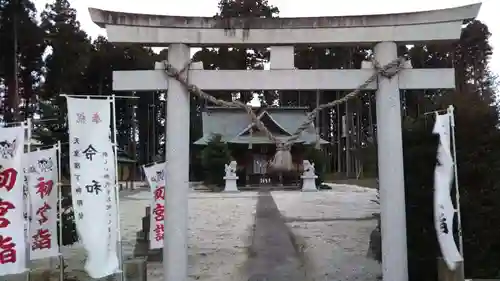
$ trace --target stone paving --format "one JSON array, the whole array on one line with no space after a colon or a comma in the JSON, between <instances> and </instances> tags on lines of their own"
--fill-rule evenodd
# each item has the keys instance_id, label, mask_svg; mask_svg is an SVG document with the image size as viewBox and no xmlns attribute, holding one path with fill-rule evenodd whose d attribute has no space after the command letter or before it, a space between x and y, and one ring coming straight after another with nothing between
<instances>
[{"instance_id":1,"label":"stone paving","mask_svg":"<svg viewBox=\"0 0 500 281\"><path fill-rule=\"evenodd\" d=\"M251 254L248 260L247 275L249 281L263 281L267 280L280 281L305 281L306 273L303 260L301 260L300 253L296 250L294 242L290 232L283 219L269 191L265 190L260 193L257 205L257 210L255 222L255 229L252 236Z\"/></svg>"}]
</instances>

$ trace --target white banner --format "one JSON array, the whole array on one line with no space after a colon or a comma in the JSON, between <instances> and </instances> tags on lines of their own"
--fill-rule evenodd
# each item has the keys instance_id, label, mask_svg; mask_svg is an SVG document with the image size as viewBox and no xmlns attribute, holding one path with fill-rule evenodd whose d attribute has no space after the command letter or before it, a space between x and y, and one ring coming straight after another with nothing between
<instances>
[{"instance_id":1,"label":"white banner","mask_svg":"<svg viewBox=\"0 0 500 281\"><path fill-rule=\"evenodd\" d=\"M24 180L23 181L23 195L24 205L23 216L25 219L24 225L25 229L25 238L27 242L29 239L29 226L30 214L29 216L30 210L30 204L28 188L28 167L27 167L29 163L28 157L26 153L23 153L22 159L23 175Z\"/></svg>"},{"instance_id":2,"label":"white banner","mask_svg":"<svg viewBox=\"0 0 500 281\"><path fill-rule=\"evenodd\" d=\"M439 135L439 143L437 155L438 162L435 168L434 179L434 219L439 245L445 262L450 270L455 270L458 262L463 260L455 242L453 234L453 221L455 213L455 209L453 205L450 192L453 181L453 159L451 154L450 137L450 114L436 115L436 122L432 133Z\"/></svg>"},{"instance_id":3,"label":"white banner","mask_svg":"<svg viewBox=\"0 0 500 281\"><path fill-rule=\"evenodd\" d=\"M148 167L143 167L146 178L151 191L151 197L150 226L149 237L151 249L158 249L163 248L164 237L165 199L165 163L159 163Z\"/></svg>"},{"instance_id":4,"label":"white banner","mask_svg":"<svg viewBox=\"0 0 500 281\"><path fill-rule=\"evenodd\" d=\"M109 253L115 253L110 257L117 257L118 252L117 252L119 228L120 226L118 221L119 215L117 206L118 184L117 186L116 172L118 168L115 165L115 158L113 146L112 145L107 148L108 152L104 152L104 157L105 173L104 177L105 179L105 183L108 187L106 190L106 199L107 221L107 236L109 240L108 245ZM117 268L114 273L120 272L119 263ZM116 260L119 262L119 259ZM111 140L109 143L111 144Z\"/></svg>"},{"instance_id":5,"label":"white banner","mask_svg":"<svg viewBox=\"0 0 500 281\"><path fill-rule=\"evenodd\" d=\"M55 148L30 152L25 154L25 170L30 201L30 215L31 219L29 228L30 254L30 259L34 260L54 257L59 255L57 219L58 197L58 191L57 148Z\"/></svg>"},{"instance_id":6,"label":"white banner","mask_svg":"<svg viewBox=\"0 0 500 281\"><path fill-rule=\"evenodd\" d=\"M27 242L29 239L29 224L30 202L29 197L28 186L27 171L26 166L29 161L27 159L27 155L23 152L22 161L22 165L24 173L23 191L24 199L24 213L23 215L25 219L25 238ZM25 151L30 151L31 143L31 122L29 118L27 121L23 123L25 132L24 135L24 143ZM27 260L29 257L27 255Z\"/></svg>"},{"instance_id":7,"label":"white banner","mask_svg":"<svg viewBox=\"0 0 500 281\"><path fill-rule=\"evenodd\" d=\"M96 99L81 99L67 97L68 112L72 198L76 224L79 237L88 255L85 268L91 278L101 278L118 272L119 266L116 248L117 239L116 202L114 196L114 180L115 174L113 146L110 139L111 131L110 108L111 104L110 100Z\"/></svg>"},{"instance_id":8,"label":"white banner","mask_svg":"<svg viewBox=\"0 0 500 281\"><path fill-rule=\"evenodd\" d=\"M24 179L22 163L22 158L24 147L24 127L0 128L0 276L12 274L18 274L26 271L26 247L25 230L23 185Z\"/></svg>"}]
</instances>

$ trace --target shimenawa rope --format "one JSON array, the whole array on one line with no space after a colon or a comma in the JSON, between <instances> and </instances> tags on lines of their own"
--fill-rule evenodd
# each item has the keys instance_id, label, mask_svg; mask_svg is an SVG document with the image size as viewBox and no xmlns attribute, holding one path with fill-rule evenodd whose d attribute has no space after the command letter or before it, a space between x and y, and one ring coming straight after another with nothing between
<instances>
[{"instance_id":1,"label":"shimenawa rope","mask_svg":"<svg viewBox=\"0 0 500 281\"><path fill-rule=\"evenodd\" d=\"M376 81L379 75L390 79L400 71L404 67L405 57L400 57L382 67L377 61L372 59L375 71L366 81L353 91L339 99L319 106L309 113L304 121L292 135L283 142L275 137L260 120L254 112L252 107L237 100L233 101L226 101L218 99L206 93L195 85L189 83L187 75L183 77L184 72L187 72L192 62L190 60L180 71L167 62L164 62L166 76L176 79L179 82L191 93L216 105L229 108L240 108L245 110L259 130L263 132L272 142L276 144L276 153L270 164L272 169L280 171L289 171L293 169L292 157L290 150L293 143L299 138L303 131L307 130L314 121L316 114L321 110L330 108L354 98L358 96L360 92L368 87L372 82Z\"/></svg>"}]
</instances>

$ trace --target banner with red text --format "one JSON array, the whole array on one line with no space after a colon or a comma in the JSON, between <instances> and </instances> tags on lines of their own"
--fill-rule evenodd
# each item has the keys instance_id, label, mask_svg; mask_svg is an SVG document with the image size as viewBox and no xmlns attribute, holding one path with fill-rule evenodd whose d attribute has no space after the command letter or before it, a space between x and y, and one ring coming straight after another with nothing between
<instances>
[{"instance_id":1,"label":"banner with red text","mask_svg":"<svg viewBox=\"0 0 500 281\"><path fill-rule=\"evenodd\" d=\"M435 168L434 179L434 219L437 236L443 259L450 270L454 270L457 266L457 262L462 261L462 257L457 247L453 233L453 222L455 214L455 209L452 202L451 193L451 188L453 181L453 160L450 143L450 123L451 119L449 114L436 115L436 122L432 133L439 135L439 143L437 155L438 162Z\"/></svg>"},{"instance_id":2,"label":"banner with red text","mask_svg":"<svg viewBox=\"0 0 500 281\"><path fill-rule=\"evenodd\" d=\"M0 276L12 274L18 274L26 271L26 247L25 230L23 185L24 179L22 163L22 158L24 150L24 126L16 127L0 128Z\"/></svg>"},{"instance_id":3,"label":"banner with red text","mask_svg":"<svg viewBox=\"0 0 500 281\"><path fill-rule=\"evenodd\" d=\"M91 278L101 278L119 272L119 267L116 244L117 244L116 198L114 198L114 179L115 175L114 152L110 136L111 114L111 101L107 99L82 99L67 97L68 113L71 183L73 205L77 230L88 257L86 261L85 269Z\"/></svg>"},{"instance_id":4,"label":"banner with red text","mask_svg":"<svg viewBox=\"0 0 500 281\"><path fill-rule=\"evenodd\" d=\"M149 237L151 249L158 249L163 248L164 243L164 231L165 205L165 163L159 163L147 167L143 166L145 176L150 187L152 199L151 204L151 213Z\"/></svg>"},{"instance_id":5,"label":"banner with red text","mask_svg":"<svg viewBox=\"0 0 500 281\"><path fill-rule=\"evenodd\" d=\"M57 219L58 199L58 191L57 148L55 148L30 152L25 154L27 163L24 164L26 168L27 185L28 189L31 207L30 215L31 219L29 228L30 260L34 260L54 257L59 255Z\"/></svg>"}]
</instances>

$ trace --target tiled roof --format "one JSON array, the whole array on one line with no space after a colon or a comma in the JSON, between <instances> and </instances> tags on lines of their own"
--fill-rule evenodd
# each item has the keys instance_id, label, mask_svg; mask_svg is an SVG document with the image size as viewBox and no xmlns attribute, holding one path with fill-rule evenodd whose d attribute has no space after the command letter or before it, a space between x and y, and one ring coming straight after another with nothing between
<instances>
[{"instance_id":1,"label":"tiled roof","mask_svg":"<svg viewBox=\"0 0 500 281\"><path fill-rule=\"evenodd\" d=\"M214 107L209 107L202 113L203 127L203 137L196 141L195 144L205 145L211 139L214 134L220 134L225 142L234 143L242 143L246 140L253 143L270 143L270 140L264 140L265 137L255 135L251 138L243 135L252 125L251 120L247 113L240 109L230 109ZM267 114L272 122L275 122L276 126L291 134L300 126L307 116L307 108L270 108L257 110L261 118ZM302 133L297 142L304 143L314 143L316 140L316 132L313 124L311 124L309 129ZM321 139L321 143L329 143L326 141ZM285 132L272 132L278 134L282 134Z\"/></svg>"}]
</instances>

